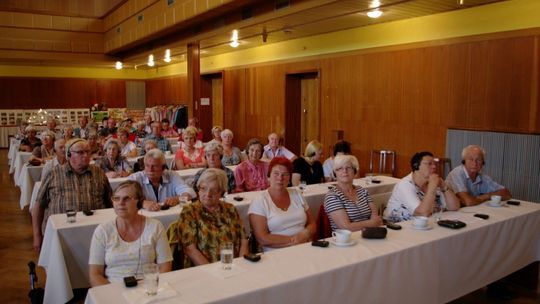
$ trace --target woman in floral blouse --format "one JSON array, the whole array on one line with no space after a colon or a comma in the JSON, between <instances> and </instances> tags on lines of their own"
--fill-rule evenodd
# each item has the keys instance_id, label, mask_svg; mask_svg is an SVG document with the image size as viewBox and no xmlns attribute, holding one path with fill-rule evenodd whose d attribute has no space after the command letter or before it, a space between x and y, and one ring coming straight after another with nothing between
<instances>
[{"instance_id":1,"label":"woman in floral blouse","mask_svg":"<svg viewBox=\"0 0 540 304\"><path fill-rule=\"evenodd\" d=\"M222 201L221 199L227 188L227 176L223 170L212 168L208 168L200 177L197 183L199 200L183 207L178 223L178 228L185 255L184 263L184 267L188 267L216 262L220 260L220 245L226 243L233 243L234 256L238 257L248 253L248 240L242 222L237 211L233 205Z\"/></svg>"}]
</instances>

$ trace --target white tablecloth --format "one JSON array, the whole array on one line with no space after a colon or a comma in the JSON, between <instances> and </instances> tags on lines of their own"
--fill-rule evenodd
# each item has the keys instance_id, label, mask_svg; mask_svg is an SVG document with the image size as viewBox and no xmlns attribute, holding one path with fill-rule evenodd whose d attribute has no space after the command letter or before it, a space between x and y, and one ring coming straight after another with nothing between
<instances>
[{"instance_id":1,"label":"white tablecloth","mask_svg":"<svg viewBox=\"0 0 540 304\"><path fill-rule=\"evenodd\" d=\"M218 263L176 271L160 275L160 283L166 282L177 291L178 296L158 302L163 303L367 303L443 303L453 300L501 278L535 261L540 260L540 204L522 202L520 207L496 208L484 206L469 207L462 211L444 213L444 218L457 218L467 223L467 227L459 230L452 230L434 225L432 230L424 231L414 230L409 222L402 223L403 229L398 231L389 230L386 240L368 240L360 238L360 233L352 234L357 243L353 246L321 248L305 244L281 249L263 254L261 262L255 263L235 258L233 267L243 268L235 275L225 279L211 273L220 272ZM115 283L89 289L85 304L112 303L127 303L122 294L128 290L121 284ZM473 212L487 213L491 216L488 221L473 217ZM137 288L144 288L141 283Z\"/></svg>"},{"instance_id":2,"label":"white tablecloth","mask_svg":"<svg viewBox=\"0 0 540 304\"><path fill-rule=\"evenodd\" d=\"M20 201L20 206L22 210L26 205L31 205L31 201L32 193L35 183L41 180L41 174L44 166L33 166L26 164L24 164L20 172L17 185L20 187L21 192Z\"/></svg>"},{"instance_id":3,"label":"white tablecloth","mask_svg":"<svg viewBox=\"0 0 540 304\"><path fill-rule=\"evenodd\" d=\"M96 226L100 223L113 219L115 215L113 209L97 210L95 215L88 217L79 212L77 216L77 224L66 224L66 216L62 214L52 215L48 221L38 265L45 268L48 279L45 288L45 303L64 303L73 297L72 288L78 288L89 287L88 276L88 260L91 237ZM322 202L324 194L328 191L327 185L310 185L305 193L305 197L312 209L317 210ZM156 212L143 211L144 215L152 216L160 220L166 228L179 217L181 208L177 206L168 210ZM246 199L240 202L232 200L244 222L247 223L247 210L252 198L261 192L249 192L238 194ZM374 184L366 187L370 193L380 193L384 191L391 191L399 179L384 177L381 184ZM365 183L358 179L355 183Z\"/></svg>"},{"instance_id":4,"label":"white tablecloth","mask_svg":"<svg viewBox=\"0 0 540 304\"><path fill-rule=\"evenodd\" d=\"M15 156L19 149L20 145L20 140L17 139L13 137L10 140L8 155L8 160L10 160L9 164L12 166L12 164L11 160L14 159Z\"/></svg>"},{"instance_id":5,"label":"white tablecloth","mask_svg":"<svg viewBox=\"0 0 540 304\"><path fill-rule=\"evenodd\" d=\"M19 175L24 164L27 163L30 158L32 154L31 152L26 152L20 151L16 153L15 158L13 165L10 169L10 175L11 173L15 174L13 176L15 184L17 185L18 181Z\"/></svg>"}]
</instances>

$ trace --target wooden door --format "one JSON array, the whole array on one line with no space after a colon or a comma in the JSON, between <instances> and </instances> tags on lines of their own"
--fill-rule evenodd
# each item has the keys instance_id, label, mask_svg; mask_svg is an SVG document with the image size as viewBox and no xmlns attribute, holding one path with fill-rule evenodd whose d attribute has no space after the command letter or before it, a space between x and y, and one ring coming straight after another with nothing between
<instances>
[{"instance_id":1,"label":"wooden door","mask_svg":"<svg viewBox=\"0 0 540 304\"><path fill-rule=\"evenodd\" d=\"M301 149L302 153L309 142L313 140L320 140L320 132L319 128L320 124L320 114L319 91L319 86L318 75L315 73L305 74L301 79Z\"/></svg>"},{"instance_id":2,"label":"wooden door","mask_svg":"<svg viewBox=\"0 0 540 304\"><path fill-rule=\"evenodd\" d=\"M318 72L301 73L286 74L285 103L285 118L286 132L284 145L293 152L298 155L302 154L306 146L310 141L315 139L319 140L320 132L320 112L319 89L319 81Z\"/></svg>"}]
</instances>

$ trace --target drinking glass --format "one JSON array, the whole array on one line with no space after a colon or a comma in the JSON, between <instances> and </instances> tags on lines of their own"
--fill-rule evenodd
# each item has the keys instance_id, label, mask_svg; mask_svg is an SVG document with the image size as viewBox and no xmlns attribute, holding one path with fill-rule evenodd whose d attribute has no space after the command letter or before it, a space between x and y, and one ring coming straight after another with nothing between
<instances>
[{"instance_id":1,"label":"drinking glass","mask_svg":"<svg viewBox=\"0 0 540 304\"><path fill-rule=\"evenodd\" d=\"M68 223L75 223L76 221L76 211L72 209L68 209L70 210L66 210L67 222Z\"/></svg>"},{"instance_id":2,"label":"drinking glass","mask_svg":"<svg viewBox=\"0 0 540 304\"><path fill-rule=\"evenodd\" d=\"M146 294L152 296L157 294L158 287L159 281L159 269L157 264L153 263L148 263L143 266L143 275L144 285L146 290Z\"/></svg>"},{"instance_id":3,"label":"drinking glass","mask_svg":"<svg viewBox=\"0 0 540 304\"><path fill-rule=\"evenodd\" d=\"M220 258L222 266L222 269L227 270L231 270L234 256L233 247L232 243L227 242L229 243L225 243L220 246Z\"/></svg>"}]
</instances>

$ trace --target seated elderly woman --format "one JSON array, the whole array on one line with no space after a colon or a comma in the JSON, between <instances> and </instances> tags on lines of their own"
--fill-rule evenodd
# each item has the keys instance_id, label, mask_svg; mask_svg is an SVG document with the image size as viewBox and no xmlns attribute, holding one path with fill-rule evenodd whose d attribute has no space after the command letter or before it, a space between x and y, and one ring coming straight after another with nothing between
<instances>
[{"instance_id":1,"label":"seated elderly woman","mask_svg":"<svg viewBox=\"0 0 540 304\"><path fill-rule=\"evenodd\" d=\"M333 150L333 155L325 160L323 164L323 168L325 180L325 182L331 182L336 180L336 176L333 168L333 164L335 156L340 155L349 155L351 152L351 145L348 141L340 140L334 145Z\"/></svg>"},{"instance_id":2,"label":"seated elderly woman","mask_svg":"<svg viewBox=\"0 0 540 304\"><path fill-rule=\"evenodd\" d=\"M293 162L293 169L292 182L293 186L298 186L303 180L308 184L315 184L324 182L324 173L322 165L320 161L323 153L322 148L322 144L314 139L313 141L309 142L305 150L303 157L296 158Z\"/></svg>"},{"instance_id":3,"label":"seated elderly woman","mask_svg":"<svg viewBox=\"0 0 540 304\"><path fill-rule=\"evenodd\" d=\"M256 191L268 188L268 181L267 177L268 169L268 163L261 161L263 146L259 140L254 138L249 140L246 146L246 150L248 154L248 159L244 161L237 166L234 172L236 185L236 192Z\"/></svg>"},{"instance_id":4,"label":"seated elderly woman","mask_svg":"<svg viewBox=\"0 0 540 304\"><path fill-rule=\"evenodd\" d=\"M180 215L178 223L178 228L185 254L184 267L212 263L220 260L220 245L226 243L233 243L234 257L238 257L248 253L248 242L242 221L234 205L224 202L221 199L227 188L227 176L223 170L212 168L204 170L197 183L199 201L184 206Z\"/></svg>"},{"instance_id":5,"label":"seated elderly woman","mask_svg":"<svg viewBox=\"0 0 540 304\"><path fill-rule=\"evenodd\" d=\"M145 138L148 134L145 130L146 125L145 121L139 121L134 125L136 126L136 130L132 133L135 135L135 143L138 147L142 147Z\"/></svg>"},{"instance_id":6,"label":"seated elderly woman","mask_svg":"<svg viewBox=\"0 0 540 304\"><path fill-rule=\"evenodd\" d=\"M226 173L228 181L226 192L229 193L233 193L236 187L234 175L234 172L230 169L222 165L221 160L223 153L223 148L220 143L214 143L210 142L205 145L204 151L207 164L207 168L204 168L198 171L193 178L193 189L198 193L197 184L198 180L203 173L209 168L214 168L222 170Z\"/></svg>"},{"instance_id":7,"label":"seated elderly woman","mask_svg":"<svg viewBox=\"0 0 540 304\"><path fill-rule=\"evenodd\" d=\"M181 169L192 168L204 167L206 165L206 161L204 157L204 149L202 146L198 149L195 145L196 141L196 129L192 127L188 127L182 131L182 135L184 144L178 150L175 155L175 159L176 169L181 170Z\"/></svg>"},{"instance_id":8,"label":"seated elderly woman","mask_svg":"<svg viewBox=\"0 0 540 304\"><path fill-rule=\"evenodd\" d=\"M89 132L87 141L90 148L91 154L91 159L95 159L100 156L103 155L103 150L101 146L101 144L99 140L99 137L95 129L93 129L89 131Z\"/></svg>"},{"instance_id":9,"label":"seated elderly woman","mask_svg":"<svg viewBox=\"0 0 540 304\"><path fill-rule=\"evenodd\" d=\"M94 164L99 167L104 171L108 178L112 178L125 177L132 173L132 169L128 162L126 161L124 157L120 155L120 145L118 141L113 139L111 139L106 142L104 147L105 155L97 158Z\"/></svg>"},{"instance_id":10,"label":"seated elderly woman","mask_svg":"<svg viewBox=\"0 0 540 304\"><path fill-rule=\"evenodd\" d=\"M458 210L460 205L459 200L453 191L447 185L441 177L436 173L437 167L431 152L418 152L411 159L411 164L412 172L401 180L394 188L384 213L384 218L392 222L397 222L409 220L414 216L429 216L434 213L444 210Z\"/></svg>"},{"instance_id":11,"label":"seated elderly woman","mask_svg":"<svg viewBox=\"0 0 540 304\"><path fill-rule=\"evenodd\" d=\"M121 150L120 152L121 156L128 158L131 157L135 157L138 155L138 151L136 146L135 143L129 140L129 132L127 128L120 128L117 132L119 143Z\"/></svg>"},{"instance_id":12,"label":"seated elderly woman","mask_svg":"<svg viewBox=\"0 0 540 304\"><path fill-rule=\"evenodd\" d=\"M258 243L263 246L263 251L267 251L277 248L286 247L310 241L315 231L315 221L307 203L299 191L294 188L286 188L289 183L292 170L292 164L286 157L274 157L269 164L269 173L268 178L271 186L251 203L248 211L250 224Z\"/></svg>"},{"instance_id":13,"label":"seated elderly woman","mask_svg":"<svg viewBox=\"0 0 540 304\"><path fill-rule=\"evenodd\" d=\"M107 284L111 282L121 282L123 278L129 276L142 277L143 265L150 263L157 263L161 273L170 271L172 266L172 257L164 228L160 221L153 218L148 218L139 213L144 197L141 187L136 181L127 181L120 184L116 189L112 197L114 210L117 215L115 219L101 224L95 229L92 239L89 257L89 275L91 287Z\"/></svg>"},{"instance_id":14,"label":"seated elderly woman","mask_svg":"<svg viewBox=\"0 0 540 304\"><path fill-rule=\"evenodd\" d=\"M367 191L362 187L353 185L353 181L359 169L359 164L357 158L351 155L338 155L333 159L333 164L337 182L336 186L331 188L324 198L324 210L328 215L332 229L346 229L352 231L359 231L366 227L376 227L383 224L382 219L378 214L378 211Z\"/></svg>"},{"instance_id":15,"label":"seated elderly woman","mask_svg":"<svg viewBox=\"0 0 540 304\"><path fill-rule=\"evenodd\" d=\"M221 134L222 130L222 127L220 126L215 126L211 129L212 137L214 138L207 143L205 144L217 143L221 144L222 142Z\"/></svg>"},{"instance_id":16,"label":"seated elderly woman","mask_svg":"<svg viewBox=\"0 0 540 304\"><path fill-rule=\"evenodd\" d=\"M233 133L230 129L226 129L221 132L221 143L223 147L223 153L222 162L223 166L237 165L243 161L244 157L241 152L239 148L233 146L233 137L234 137Z\"/></svg>"},{"instance_id":17,"label":"seated elderly woman","mask_svg":"<svg viewBox=\"0 0 540 304\"><path fill-rule=\"evenodd\" d=\"M20 145L19 150L27 152L31 152L37 147L41 146L42 144L41 140L36 136L37 132L34 126L30 125L26 127L25 131L26 135L26 138L22 139Z\"/></svg>"},{"instance_id":18,"label":"seated elderly woman","mask_svg":"<svg viewBox=\"0 0 540 304\"><path fill-rule=\"evenodd\" d=\"M29 160L29 163L33 165L39 165L44 164L47 160L51 159L55 156L54 149L55 133L50 131L46 131L41 134L41 139L42 145L34 148L32 155Z\"/></svg>"}]
</instances>

